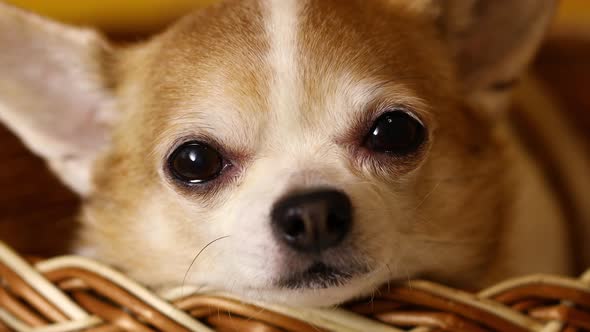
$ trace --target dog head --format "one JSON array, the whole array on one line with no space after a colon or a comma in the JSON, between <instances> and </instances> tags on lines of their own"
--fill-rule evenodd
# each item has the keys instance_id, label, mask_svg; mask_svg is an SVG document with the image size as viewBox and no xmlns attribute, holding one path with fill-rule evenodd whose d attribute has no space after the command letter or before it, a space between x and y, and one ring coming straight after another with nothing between
<instances>
[{"instance_id":1,"label":"dog head","mask_svg":"<svg viewBox=\"0 0 590 332\"><path fill-rule=\"evenodd\" d=\"M127 47L114 47L93 31L64 26L0 4L0 119L13 129L70 187L84 197L82 242L85 251L127 271L133 276L152 285L184 282L266 300L328 306L371 291L384 281L421 276L466 283L480 276L493 258L510 193L510 182L504 169L503 142L496 137L491 122L509 102L510 86L534 53L551 15L553 1L526 0L417 1L251 0L226 1L183 18L166 31L148 41Z\"/></svg>"}]
</instances>

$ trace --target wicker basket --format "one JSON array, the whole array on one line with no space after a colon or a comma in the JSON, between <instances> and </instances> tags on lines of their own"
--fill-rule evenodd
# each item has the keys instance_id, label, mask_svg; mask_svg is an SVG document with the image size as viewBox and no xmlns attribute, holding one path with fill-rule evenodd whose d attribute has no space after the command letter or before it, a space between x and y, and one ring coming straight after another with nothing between
<instances>
[{"instance_id":1,"label":"wicker basket","mask_svg":"<svg viewBox=\"0 0 590 332\"><path fill-rule=\"evenodd\" d=\"M361 332L410 331L464 331L469 332L492 331L569 331L590 331L590 271L578 280L556 276L536 275L508 281L475 294L468 293L425 281L416 281L403 285L389 285L370 299L349 304L339 309L298 309L255 303L249 303L217 294L199 294L187 288L174 290L159 296L113 269L90 260L78 257L60 257L31 264L0 242L0 331L36 331L51 332L90 331L95 332L146 331L301 332L334 331Z\"/></svg>"}]
</instances>

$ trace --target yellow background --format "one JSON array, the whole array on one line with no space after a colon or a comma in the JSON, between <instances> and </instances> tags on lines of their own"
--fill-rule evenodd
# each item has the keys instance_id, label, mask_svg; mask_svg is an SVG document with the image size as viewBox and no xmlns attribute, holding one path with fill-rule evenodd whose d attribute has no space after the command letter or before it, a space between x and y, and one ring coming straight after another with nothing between
<instances>
[{"instance_id":1,"label":"yellow background","mask_svg":"<svg viewBox=\"0 0 590 332\"><path fill-rule=\"evenodd\" d=\"M8 0L8 2L23 8L29 9L50 17L66 22L75 24L96 26L110 33L144 33L156 30L194 8L198 8L215 2L215 0Z\"/></svg>"},{"instance_id":2,"label":"yellow background","mask_svg":"<svg viewBox=\"0 0 590 332\"><path fill-rule=\"evenodd\" d=\"M171 21L192 9L208 5L217 0L7 0L21 7L36 11L44 15L49 16L68 23L97 26L110 33L119 34L148 33L159 29ZM561 0L556 29L562 29L572 33L580 33L581 31L585 34L590 35L590 0Z\"/></svg>"}]
</instances>

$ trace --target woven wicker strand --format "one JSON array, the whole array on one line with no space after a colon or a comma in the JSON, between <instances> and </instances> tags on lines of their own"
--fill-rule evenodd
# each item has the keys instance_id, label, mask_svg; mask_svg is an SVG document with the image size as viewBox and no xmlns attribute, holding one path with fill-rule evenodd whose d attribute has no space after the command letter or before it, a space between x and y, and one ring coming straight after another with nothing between
<instances>
[{"instance_id":1,"label":"woven wicker strand","mask_svg":"<svg viewBox=\"0 0 590 332\"><path fill-rule=\"evenodd\" d=\"M536 275L507 281L476 294L468 293L425 281L414 281L405 285L391 286L378 292L372 299L348 304L339 309L316 309L292 308L253 302L247 303L229 295L205 293L176 289L159 296L119 272L96 262L81 257L59 257L31 265L8 247L0 243L0 331L45 332L66 332L75 331L96 332L153 331L240 332L368 332L398 332L402 331L425 332L459 331L472 332L498 331L517 332L590 332L590 270L578 280L555 276Z\"/></svg>"}]
</instances>

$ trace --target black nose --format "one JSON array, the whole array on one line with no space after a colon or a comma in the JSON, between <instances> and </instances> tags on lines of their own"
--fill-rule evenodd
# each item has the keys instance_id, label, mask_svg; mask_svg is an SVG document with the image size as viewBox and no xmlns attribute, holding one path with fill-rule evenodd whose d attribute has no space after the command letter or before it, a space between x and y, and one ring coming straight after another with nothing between
<instances>
[{"instance_id":1,"label":"black nose","mask_svg":"<svg viewBox=\"0 0 590 332\"><path fill-rule=\"evenodd\" d=\"M346 194L335 190L317 190L288 196L275 204L272 213L272 226L276 237L297 251L311 253L319 253L329 248L334 247L342 242L351 229L352 217L352 209L350 200Z\"/></svg>"}]
</instances>

